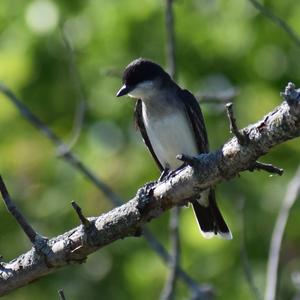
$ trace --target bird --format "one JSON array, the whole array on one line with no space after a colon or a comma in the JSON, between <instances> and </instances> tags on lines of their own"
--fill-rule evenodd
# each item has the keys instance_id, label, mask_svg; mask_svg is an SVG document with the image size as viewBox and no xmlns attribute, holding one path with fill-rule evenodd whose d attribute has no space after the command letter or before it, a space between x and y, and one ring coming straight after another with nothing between
<instances>
[{"instance_id":1,"label":"bird","mask_svg":"<svg viewBox=\"0 0 300 300\"><path fill-rule=\"evenodd\" d=\"M144 142L163 175L182 166L183 162L175 158L180 154L195 156L209 151L208 138L203 116L199 105L192 93L185 89L182 89L160 65L148 59L142 58L138 58L127 65L124 70L122 78L123 84L115 96L119 97L127 95L136 100L134 112L135 123L141 134ZM194 212L201 232L204 237L208 239L217 236L226 239L232 239L232 235L217 205L214 188L210 188L203 191L191 201Z\"/></svg>"}]
</instances>

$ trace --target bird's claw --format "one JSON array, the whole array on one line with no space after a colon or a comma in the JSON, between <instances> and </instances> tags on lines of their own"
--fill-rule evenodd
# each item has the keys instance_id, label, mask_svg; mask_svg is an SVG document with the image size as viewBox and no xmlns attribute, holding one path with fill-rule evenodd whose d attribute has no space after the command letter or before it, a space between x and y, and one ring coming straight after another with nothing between
<instances>
[{"instance_id":1,"label":"bird's claw","mask_svg":"<svg viewBox=\"0 0 300 300\"><path fill-rule=\"evenodd\" d=\"M146 183L144 186L139 189L137 193L138 201L137 207L140 213L143 214L143 213L146 209L146 208L149 204L150 203L153 192L153 188L156 184L158 182L154 181L152 182Z\"/></svg>"},{"instance_id":2,"label":"bird's claw","mask_svg":"<svg viewBox=\"0 0 300 300\"><path fill-rule=\"evenodd\" d=\"M159 183L166 179L168 179L172 173L170 169L169 168L165 168L162 172L158 180L157 179L157 183Z\"/></svg>"}]
</instances>

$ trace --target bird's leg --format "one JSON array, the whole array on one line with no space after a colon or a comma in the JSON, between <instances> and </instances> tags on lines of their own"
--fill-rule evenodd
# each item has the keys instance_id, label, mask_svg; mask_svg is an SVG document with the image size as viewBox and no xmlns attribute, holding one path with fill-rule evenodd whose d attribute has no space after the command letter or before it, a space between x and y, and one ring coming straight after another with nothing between
<instances>
[{"instance_id":1,"label":"bird's leg","mask_svg":"<svg viewBox=\"0 0 300 300\"><path fill-rule=\"evenodd\" d=\"M158 182L162 182L163 180L167 178L171 171L167 166L166 168L164 168L158 180L156 181Z\"/></svg>"},{"instance_id":2,"label":"bird's leg","mask_svg":"<svg viewBox=\"0 0 300 300\"><path fill-rule=\"evenodd\" d=\"M150 204L151 198L153 195L153 189L155 186L157 182L155 181L151 182L149 182L147 183L137 191L137 195L138 201L137 207L140 213L142 214L146 212L147 210L148 205Z\"/></svg>"}]
</instances>

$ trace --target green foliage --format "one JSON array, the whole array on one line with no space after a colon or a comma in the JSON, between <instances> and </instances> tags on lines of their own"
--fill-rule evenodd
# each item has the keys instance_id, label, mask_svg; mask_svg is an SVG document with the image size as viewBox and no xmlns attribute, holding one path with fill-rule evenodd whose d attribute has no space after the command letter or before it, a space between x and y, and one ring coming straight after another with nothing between
<instances>
[{"instance_id":1,"label":"green foliage","mask_svg":"<svg viewBox=\"0 0 300 300\"><path fill-rule=\"evenodd\" d=\"M164 4L160 1L115 0L107 1L25 0L0 1L0 80L13 89L25 103L66 141L71 139L73 122L79 96L78 87L70 70L70 54L62 38L61 29L65 32L74 48L74 56L86 97L88 107L80 136L73 149L84 162L125 200L130 199L142 184L158 177L158 171L134 129L132 120L133 102L128 98L116 99L115 94L121 83L119 76L123 68L136 57L147 57L165 65L165 51ZM234 100L238 125L244 126L259 119L281 101L279 93L288 81L300 82L300 50L284 32L256 11L249 1L226 0L174 1L177 57L178 82L195 93L218 91L231 87L239 88L240 94ZM210 282L216 287L219 299L254 299L246 281L240 256L242 235L246 234L246 246L256 285L263 293L269 242L276 215L284 194L286 185L295 170L299 160L299 140L294 140L276 148L264 160L286 169L283 177L271 177L265 173L243 173L241 177L218 187L217 194L220 206L233 232L234 238L231 242L216 239L207 241L200 236L191 210L183 209L181 214L182 264L189 274L199 282ZM55 150L46 139L20 116L13 105L0 94L0 172L6 181L11 194L36 229L41 233L51 237L76 226L78 221L70 205L71 200L76 200L87 215L98 215L110 209L111 205L99 191L63 161L55 156ZM72 266L8 295L5 299L58 299L57 290L63 288L68 299L158 299L168 271L161 261L142 239L132 238L114 243L90 257L86 265ZM283 299L296 293L290 275L299 270L299 207L297 203L287 228L287 237L283 245L282 282L279 289ZM0 252L7 261L30 248L30 244L2 204L0 208ZM230 137L227 119L222 108L203 104L212 149L216 149ZM271 9L287 21L300 36L300 4L296 1L264 1ZM164 244L168 245L168 215L150 223L150 227ZM180 282L177 289L177 299L186 299L190 291ZM243 217L240 208L241 199L245 200L244 217L246 232L242 232Z\"/></svg>"}]
</instances>

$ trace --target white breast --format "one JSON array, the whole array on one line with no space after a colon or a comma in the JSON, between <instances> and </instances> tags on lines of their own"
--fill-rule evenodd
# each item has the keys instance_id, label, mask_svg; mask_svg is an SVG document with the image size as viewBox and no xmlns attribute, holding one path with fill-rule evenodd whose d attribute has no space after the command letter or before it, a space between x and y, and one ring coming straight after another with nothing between
<instances>
[{"instance_id":1,"label":"white breast","mask_svg":"<svg viewBox=\"0 0 300 300\"><path fill-rule=\"evenodd\" d=\"M165 115L158 118L153 118L147 114L146 110L143 108L143 117L146 130L153 149L158 159L163 166L171 169L175 169L183 163L176 159L176 155L182 154L197 155L197 148L194 135L191 127L188 122L184 112L179 111L175 113Z\"/></svg>"}]
</instances>

